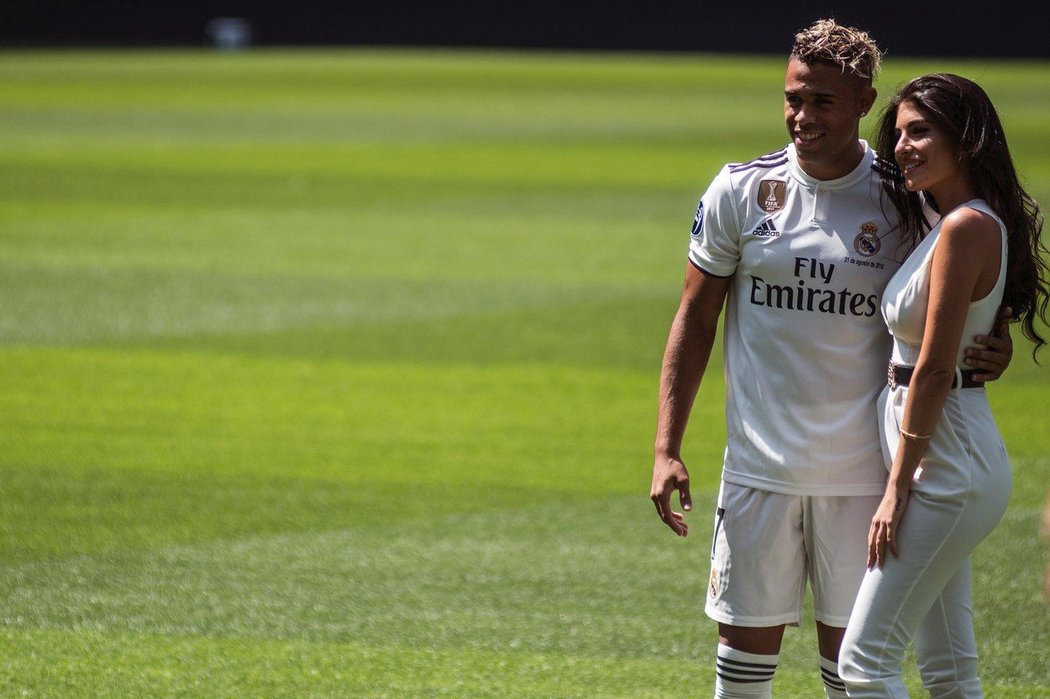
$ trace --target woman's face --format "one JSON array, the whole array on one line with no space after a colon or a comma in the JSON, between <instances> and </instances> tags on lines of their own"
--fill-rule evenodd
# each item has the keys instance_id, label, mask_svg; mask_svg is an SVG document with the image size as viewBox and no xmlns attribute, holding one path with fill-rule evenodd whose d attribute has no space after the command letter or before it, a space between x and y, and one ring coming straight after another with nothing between
<instances>
[{"instance_id":1,"label":"woman's face","mask_svg":"<svg viewBox=\"0 0 1050 699\"><path fill-rule=\"evenodd\" d=\"M895 128L897 139L894 151L895 158L903 174L905 185L909 191L937 190L947 182L964 175L960 166L960 152L944 130L927 119L912 101L904 101L898 109Z\"/></svg>"}]
</instances>

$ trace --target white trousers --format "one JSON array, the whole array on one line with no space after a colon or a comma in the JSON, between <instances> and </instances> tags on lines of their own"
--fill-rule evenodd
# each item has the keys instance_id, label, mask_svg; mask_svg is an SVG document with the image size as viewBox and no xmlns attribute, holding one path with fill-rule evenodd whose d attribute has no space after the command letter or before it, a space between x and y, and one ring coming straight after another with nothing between
<instances>
[{"instance_id":1,"label":"white trousers","mask_svg":"<svg viewBox=\"0 0 1050 699\"><path fill-rule=\"evenodd\" d=\"M986 407L984 391L970 395L952 394L912 491L898 531L899 559L890 555L882 568L867 570L851 615L840 652L839 671L850 697L909 697L902 680L902 664L908 643L914 641L924 685L933 697L982 697L972 619L970 554L997 525L1005 511L1011 487L1010 466ZM905 396L889 395L884 414L888 450L897 448L894 439Z\"/></svg>"}]
</instances>

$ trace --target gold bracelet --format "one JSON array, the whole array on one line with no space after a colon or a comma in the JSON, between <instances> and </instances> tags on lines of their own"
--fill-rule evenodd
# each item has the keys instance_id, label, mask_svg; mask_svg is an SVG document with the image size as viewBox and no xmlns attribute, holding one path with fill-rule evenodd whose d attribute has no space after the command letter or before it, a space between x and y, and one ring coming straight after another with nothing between
<instances>
[{"instance_id":1,"label":"gold bracelet","mask_svg":"<svg viewBox=\"0 0 1050 699\"><path fill-rule=\"evenodd\" d=\"M917 441L930 440L933 434L922 435L910 433L900 428L899 433L903 436Z\"/></svg>"}]
</instances>

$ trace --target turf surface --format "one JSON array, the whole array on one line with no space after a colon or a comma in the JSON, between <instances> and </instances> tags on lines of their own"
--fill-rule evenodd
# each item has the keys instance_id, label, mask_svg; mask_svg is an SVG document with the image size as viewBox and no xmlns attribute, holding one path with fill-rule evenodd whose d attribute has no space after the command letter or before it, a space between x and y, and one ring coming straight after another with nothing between
<instances>
[{"instance_id":1,"label":"turf surface","mask_svg":"<svg viewBox=\"0 0 1050 699\"><path fill-rule=\"evenodd\" d=\"M659 697L710 693L714 626L702 615L711 511L724 435L718 371L701 388L687 443L697 503L691 537L678 541L660 525L647 498L660 356L679 290L687 235L697 197L719 166L781 147L782 60L769 58L378 50L5 52L0 58L0 664L0 694L38 696ZM1015 465L1015 492L1007 518L975 556L978 634L989 697L1050 697L1050 612L1039 596L1046 551L1036 536L1050 472L1047 378L1015 331L1016 360L991 397ZM951 69L980 81L1000 106L1021 171L1038 199L1050 202L1050 65L1042 62L911 62L890 57L880 90L928 69ZM811 618L787 635L776 696L813 697L820 692Z\"/></svg>"}]
</instances>

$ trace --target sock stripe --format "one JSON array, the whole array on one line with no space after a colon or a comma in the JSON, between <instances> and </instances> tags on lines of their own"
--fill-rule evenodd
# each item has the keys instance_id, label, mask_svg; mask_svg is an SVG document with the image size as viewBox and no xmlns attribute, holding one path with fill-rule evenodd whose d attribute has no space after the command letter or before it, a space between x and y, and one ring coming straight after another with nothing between
<instances>
[{"instance_id":1,"label":"sock stripe","mask_svg":"<svg viewBox=\"0 0 1050 699\"><path fill-rule=\"evenodd\" d=\"M720 656L716 658L716 663L721 664L739 666L742 668L759 668L765 670L772 671L776 669L776 664L749 662L742 661Z\"/></svg>"},{"instance_id":2,"label":"sock stripe","mask_svg":"<svg viewBox=\"0 0 1050 699\"><path fill-rule=\"evenodd\" d=\"M846 685L836 673L833 673L821 667L821 673L824 684L833 689L841 691L845 691Z\"/></svg>"},{"instance_id":3,"label":"sock stripe","mask_svg":"<svg viewBox=\"0 0 1050 699\"><path fill-rule=\"evenodd\" d=\"M772 675L765 678L743 678L726 675L716 671L716 675L724 680L726 680L735 683L762 683L771 681Z\"/></svg>"},{"instance_id":4,"label":"sock stripe","mask_svg":"<svg viewBox=\"0 0 1050 699\"><path fill-rule=\"evenodd\" d=\"M718 658L716 662L716 674L724 679L740 682L764 682L772 680L777 666L752 663L734 663L745 667L732 667L730 663L726 663L724 658Z\"/></svg>"},{"instance_id":5,"label":"sock stripe","mask_svg":"<svg viewBox=\"0 0 1050 699\"><path fill-rule=\"evenodd\" d=\"M823 682L828 696L846 696L846 685L839 675L837 663L822 656L820 658L820 669Z\"/></svg>"},{"instance_id":6,"label":"sock stripe","mask_svg":"<svg viewBox=\"0 0 1050 699\"><path fill-rule=\"evenodd\" d=\"M725 677L740 677L742 680L746 678L754 678L754 681L761 681L767 679L771 679L774 675L774 671L762 672L751 672L734 670L716 666L716 673Z\"/></svg>"},{"instance_id":7,"label":"sock stripe","mask_svg":"<svg viewBox=\"0 0 1050 699\"><path fill-rule=\"evenodd\" d=\"M753 699L769 699L771 695L771 686L779 659L778 654L758 654L741 651L720 643L716 654L714 670L716 674L715 697L724 698L731 697Z\"/></svg>"}]
</instances>

